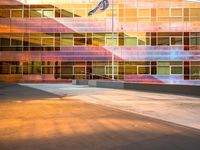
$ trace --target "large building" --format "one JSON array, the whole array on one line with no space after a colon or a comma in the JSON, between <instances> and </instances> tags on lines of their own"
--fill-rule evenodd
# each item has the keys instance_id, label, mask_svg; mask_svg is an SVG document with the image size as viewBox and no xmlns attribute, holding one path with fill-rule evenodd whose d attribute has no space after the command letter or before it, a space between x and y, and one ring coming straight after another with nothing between
<instances>
[{"instance_id":1,"label":"large building","mask_svg":"<svg viewBox=\"0 0 200 150\"><path fill-rule=\"evenodd\" d=\"M68 81L72 79L111 79L112 50L114 55L114 73L115 79L137 82L171 83L182 84L200 84L200 2L196 1L178 0L114 0L114 43L112 43L112 0L110 0L110 6L103 12L98 12L88 17L88 12L95 8L101 0L0 0L0 81L19 82Z\"/></svg>"}]
</instances>

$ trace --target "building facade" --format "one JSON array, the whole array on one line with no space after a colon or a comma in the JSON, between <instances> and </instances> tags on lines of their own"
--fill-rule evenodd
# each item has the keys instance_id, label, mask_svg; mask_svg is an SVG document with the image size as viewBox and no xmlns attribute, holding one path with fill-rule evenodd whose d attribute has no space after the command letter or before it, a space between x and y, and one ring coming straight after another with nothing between
<instances>
[{"instance_id":1,"label":"building facade","mask_svg":"<svg viewBox=\"0 0 200 150\"><path fill-rule=\"evenodd\" d=\"M114 71L115 79L136 82L172 83L175 84L200 84L200 2L181 0L114 0L114 47L112 41L112 9L110 0L110 5L106 11L88 16L88 12L95 8L100 0L0 0L0 82L50 82L69 81L72 79L111 79L112 50L114 49Z\"/></svg>"}]
</instances>

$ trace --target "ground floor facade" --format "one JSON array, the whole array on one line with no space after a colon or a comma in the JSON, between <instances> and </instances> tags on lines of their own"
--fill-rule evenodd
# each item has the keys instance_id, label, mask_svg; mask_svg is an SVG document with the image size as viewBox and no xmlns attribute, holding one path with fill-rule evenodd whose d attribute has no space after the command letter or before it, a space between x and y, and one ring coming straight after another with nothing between
<instances>
[{"instance_id":1,"label":"ground floor facade","mask_svg":"<svg viewBox=\"0 0 200 150\"><path fill-rule=\"evenodd\" d=\"M111 79L112 71L112 61L26 61L22 62L16 61L2 61L0 64L0 81L11 82L48 82L69 81L73 79L88 79L92 80L101 79ZM166 83L177 83L194 82L198 83L200 79L200 61L115 61L114 65L115 79L135 82L143 82Z\"/></svg>"}]
</instances>

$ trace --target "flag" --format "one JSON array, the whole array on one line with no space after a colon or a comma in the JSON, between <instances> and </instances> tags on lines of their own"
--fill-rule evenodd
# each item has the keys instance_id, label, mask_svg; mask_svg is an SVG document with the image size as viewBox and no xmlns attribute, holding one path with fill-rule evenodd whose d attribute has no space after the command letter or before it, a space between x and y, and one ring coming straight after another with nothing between
<instances>
[{"instance_id":1,"label":"flag","mask_svg":"<svg viewBox=\"0 0 200 150\"><path fill-rule=\"evenodd\" d=\"M88 16L90 16L98 12L102 12L106 10L109 6L109 1L107 0L101 0L97 6L92 10L88 13Z\"/></svg>"}]
</instances>

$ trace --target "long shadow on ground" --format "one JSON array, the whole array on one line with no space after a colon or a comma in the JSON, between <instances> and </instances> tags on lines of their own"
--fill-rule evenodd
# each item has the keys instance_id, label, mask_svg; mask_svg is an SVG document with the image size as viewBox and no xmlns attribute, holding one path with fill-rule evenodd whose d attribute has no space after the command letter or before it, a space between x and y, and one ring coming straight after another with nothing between
<instances>
[{"instance_id":1,"label":"long shadow on ground","mask_svg":"<svg viewBox=\"0 0 200 150\"><path fill-rule=\"evenodd\" d=\"M67 99L60 100L59 97L53 94L35 89L14 84L6 84L0 86L0 137L0 150L200 150L200 132L197 130L168 123L154 119L105 107L86 103L79 101ZM19 100L22 102L17 102L14 100Z\"/></svg>"},{"instance_id":2,"label":"long shadow on ground","mask_svg":"<svg viewBox=\"0 0 200 150\"><path fill-rule=\"evenodd\" d=\"M0 84L0 101L7 100L36 100L40 99L55 98L60 98L59 96L52 93L28 87L22 86L18 84L1 83Z\"/></svg>"}]
</instances>

